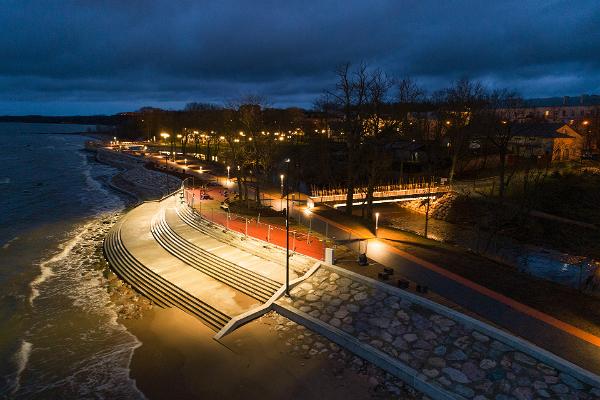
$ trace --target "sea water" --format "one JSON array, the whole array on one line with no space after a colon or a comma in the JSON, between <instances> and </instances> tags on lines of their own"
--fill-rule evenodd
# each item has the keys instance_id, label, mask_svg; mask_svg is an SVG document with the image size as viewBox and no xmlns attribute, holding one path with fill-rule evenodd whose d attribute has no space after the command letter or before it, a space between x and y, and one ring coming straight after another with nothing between
<instances>
[{"instance_id":1,"label":"sea water","mask_svg":"<svg viewBox=\"0 0 600 400\"><path fill-rule=\"evenodd\" d=\"M144 398L129 375L129 365L134 349L141 344L119 323L104 284L102 273L103 259L101 245L103 237L123 211L127 201L108 187L105 182L118 171L113 168L96 162L91 154L83 150L87 136L58 133L85 132L90 127L77 125L27 124L0 123L0 360L0 398L46 398L50 399L101 398Z\"/></svg>"}]
</instances>

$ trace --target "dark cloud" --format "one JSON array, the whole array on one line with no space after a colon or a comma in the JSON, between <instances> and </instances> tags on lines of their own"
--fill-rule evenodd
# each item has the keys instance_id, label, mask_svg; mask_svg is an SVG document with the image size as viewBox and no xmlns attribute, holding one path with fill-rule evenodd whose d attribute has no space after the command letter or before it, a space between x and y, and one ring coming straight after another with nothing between
<instances>
[{"instance_id":1,"label":"dark cloud","mask_svg":"<svg viewBox=\"0 0 600 400\"><path fill-rule=\"evenodd\" d=\"M321 90L332 83L334 67L340 63L365 61L396 76L412 75L430 90L438 89L463 76L482 80L490 86L515 88L527 97L600 92L600 10L596 0L562 1L389 0L363 1L240 1L224 0L217 2L177 1L51 1L4 0L0 5L0 113L71 113L114 112L149 105L177 107L188 101L220 102L251 92L266 95L277 105L309 106Z\"/></svg>"}]
</instances>

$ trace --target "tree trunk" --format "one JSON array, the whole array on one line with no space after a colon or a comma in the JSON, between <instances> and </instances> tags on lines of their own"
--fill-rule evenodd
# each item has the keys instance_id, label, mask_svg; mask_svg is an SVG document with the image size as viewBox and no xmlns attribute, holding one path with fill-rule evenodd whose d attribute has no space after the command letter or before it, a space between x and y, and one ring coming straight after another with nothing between
<instances>
[{"instance_id":1,"label":"tree trunk","mask_svg":"<svg viewBox=\"0 0 600 400\"><path fill-rule=\"evenodd\" d=\"M366 217L369 221L372 220L373 210L373 202L374 186L373 182L370 182L367 189L366 198L367 207L366 208Z\"/></svg>"},{"instance_id":2,"label":"tree trunk","mask_svg":"<svg viewBox=\"0 0 600 400\"><path fill-rule=\"evenodd\" d=\"M502 150L501 149L500 156L500 164L499 185L499 197L501 201L504 197L505 189L505 176L506 156L506 152Z\"/></svg>"},{"instance_id":3,"label":"tree trunk","mask_svg":"<svg viewBox=\"0 0 600 400\"><path fill-rule=\"evenodd\" d=\"M347 183L346 206L346 211L345 209L346 215L352 216L352 214L355 178L354 173L354 150L350 147L348 156L347 177Z\"/></svg>"},{"instance_id":4,"label":"tree trunk","mask_svg":"<svg viewBox=\"0 0 600 400\"><path fill-rule=\"evenodd\" d=\"M261 204L260 197L260 186L258 177L256 177L256 185L255 192L256 200L255 198L257 208L259 208Z\"/></svg>"}]
</instances>

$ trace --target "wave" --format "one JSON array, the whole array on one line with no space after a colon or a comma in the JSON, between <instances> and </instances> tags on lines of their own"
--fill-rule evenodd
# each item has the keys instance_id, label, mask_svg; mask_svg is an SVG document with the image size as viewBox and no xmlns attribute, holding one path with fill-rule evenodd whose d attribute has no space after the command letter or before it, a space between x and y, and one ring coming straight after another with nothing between
<instances>
[{"instance_id":1,"label":"wave","mask_svg":"<svg viewBox=\"0 0 600 400\"><path fill-rule=\"evenodd\" d=\"M30 284L31 292L29 299L29 303L33 306L33 302L39 295L39 291L38 287L50 277L54 275L51 264L66 258L74 247L81 241L83 236L87 231L90 224L86 224L76 235L65 243L60 245L61 251L50 258L50 259L43 261L39 264L40 268L40 274L35 278L34 278Z\"/></svg>"},{"instance_id":2,"label":"wave","mask_svg":"<svg viewBox=\"0 0 600 400\"><path fill-rule=\"evenodd\" d=\"M9 184L11 181L12 180L8 177L3 177L5 178L0 178L0 184Z\"/></svg>"},{"instance_id":3,"label":"wave","mask_svg":"<svg viewBox=\"0 0 600 400\"><path fill-rule=\"evenodd\" d=\"M21 340L21 345L18 352L15 354L14 359L16 365L15 378L12 389L11 390L11 394L15 394L19 390L20 386L20 382L21 376L28 362L31 353L32 347L32 343L25 340Z\"/></svg>"},{"instance_id":4,"label":"wave","mask_svg":"<svg viewBox=\"0 0 600 400\"><path fill-rule=\"evenodd\" d=\"M82 158L82 172L84 176L86 185L86 191L91 192L94 197L92 201L84 194L79 195L81 200L88 203L93 204L93 210L96 212L108 211L122 208L124 204L120 197L116 196L113 192L107 189L107 185L103 177L96 177L92 175L92 171L100 169L101 173L106 168L111 168L104 165L93 165L89 163L87 154L82 152L80 154ZM99 202L96 196L99 192L104 197L102 201ZM117 172L113 169L110 169L110 172Z\"/></svg>"},{"instance_id":5,"label":"wave","mask_svg":"<svg viewBox=\"0 0 600 400\"><path fill-rule=\"evenodd\" d=\"M105 262L98 250L101 246L101 239L121 214L112 212L99 215L81 227L75 229L75 234L59 247L60 251L42 263L45 273L41 273L34 285L37 292L34 299L39 296L44 300L37 302L31 309L31 325L22 339L29 344L14 356L16 373L11 389L19 396L30 398L41 396L45 393L59 393L64 398L118 398L145 399L143 393L137 388L136 383L130 376L130 366L134 351L143 344L119 322L117 311L106 289L106 280L98 266ZM36 355L29 360L28 355L33 346ZM53 354L63 354L60 360L54 358ZM64 330L64 324L72 323L71 328ZM43 286L43 290L39 287L42 282L46 282ZM26 367L29 372L23 376ZM61 323L54 322L59 318Z\"/></svg>"},{"instance_id":6,"label":"wave","mask_svg":"<svg viewBox=\"0 0 600 400\"><path fill-rule=\"evenodd\" d=\"M12 243L19 239L19 236L17 236L9 240L2 245L2 249L6 249L9 248Z\"/></svg>"}]
</instances>

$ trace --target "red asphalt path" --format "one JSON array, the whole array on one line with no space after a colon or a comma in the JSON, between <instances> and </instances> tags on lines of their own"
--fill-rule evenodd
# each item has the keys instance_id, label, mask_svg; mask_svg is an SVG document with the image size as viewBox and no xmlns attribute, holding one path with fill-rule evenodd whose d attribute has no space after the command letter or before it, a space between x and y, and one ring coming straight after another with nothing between
<instances>
[{"instance_id":1,"label":"red asphalt path","mask_svg":"<svg viewBox=\"0 0 600 400\"><path fill-rule=\"evenodd\" d=\"M248 218L232 213L228 213L221 209L209 208L200 209L198 201L201 190L197 189L192 190L186 189L186 200L190 205L192 200L191 194L194 193L194 208L201 214L203 218L223 226L229 229L264 241L280 247L286 248L286 234L285 225L281 225L270 223L268 224L261 222L254 218ZM290 250L305 255L321 260L324 258L324 243L315 236L300 232L290 230L289 241ZM201 191L209 194L215 201L222 202L223 196L221 193L224 189L213 189L209 191Z\"/></svg>"}]
</instances>

